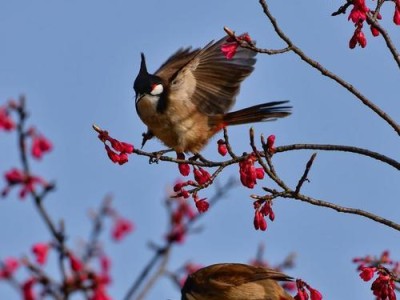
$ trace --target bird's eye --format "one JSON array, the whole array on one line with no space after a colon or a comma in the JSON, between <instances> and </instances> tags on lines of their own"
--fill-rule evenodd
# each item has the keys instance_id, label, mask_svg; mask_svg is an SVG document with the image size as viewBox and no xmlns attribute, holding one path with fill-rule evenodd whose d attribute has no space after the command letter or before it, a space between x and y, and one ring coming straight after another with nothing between
<instances>
[{"instance_id":1,"label":"bird's eye","mask_svg":"<svg viewBox=\"0 0 400 300\"><path fill-rule=\"evenodd\" d=\"M160 95L163 91L163 88L162 84L153 84L151 87L151 89L150 94L156 96L156 95Z\"/></svg>"}]
</instances>

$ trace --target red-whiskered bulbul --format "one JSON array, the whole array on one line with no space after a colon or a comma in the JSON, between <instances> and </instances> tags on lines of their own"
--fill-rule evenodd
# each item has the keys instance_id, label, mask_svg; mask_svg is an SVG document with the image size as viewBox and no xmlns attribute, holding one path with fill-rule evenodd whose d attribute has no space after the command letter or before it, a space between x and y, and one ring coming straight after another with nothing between
<instances>
[{"instance_id":1,"label":"red-whiskered bulbul","mask_svg":"<svg viewBox=\"0 0 400 300\"><path fill-rule=\"evenodd\" d=\"M290 295L279 285L278 281L292 281L292 278L280 272L267 268L235 263L225 263L208 266L189 275L181 291L182 296L180 300L294 300L294 298Z\"/></svg>"},{"instance_id":2,"label":"red-whiskered bulbul","mask_svg":"<svg viewBox=\"0 0 400 300\"><path fill-rule=\"evenodd\" d=\"M267 121L289 116L291 106L282 106L288 101L281 101L265 103L232 112L228 112L235 102L241 83L254 69L256 52L239 46L233 58L229 59L222 53L221 46L227 42L227 36L216 42L211 42L203 48L193 50L189 48L179 50L174 54L153 74L148 74L144 53L141 54L141 66L133 86L136 93L135 101L137 113L148 128L147 136L155 136L178 153L188 152L197 153L206 145L209 139L225 126Z\"/></svg>"}]
</instances>

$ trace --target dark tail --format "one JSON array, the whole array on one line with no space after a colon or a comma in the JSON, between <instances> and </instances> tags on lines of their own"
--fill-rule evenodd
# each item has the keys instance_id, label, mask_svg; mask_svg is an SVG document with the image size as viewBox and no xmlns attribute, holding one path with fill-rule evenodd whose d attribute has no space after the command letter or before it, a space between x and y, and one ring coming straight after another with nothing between
<instances>
[{"instance_id":1,"label":"dark tail","mask_svg":"<svg viewBox=\"0 0 400 300\"><path fill-rule=\"evenodd\" d=\"M236 111L228 113L223 116L223 121L225 125L236 125L267 121L273 121L278 118L282 118L287 116L291 114L291 106L281 105L290 102L288 101L276 101L274 102L270 102L257 105Z\"/></svg>"}]
</instances>

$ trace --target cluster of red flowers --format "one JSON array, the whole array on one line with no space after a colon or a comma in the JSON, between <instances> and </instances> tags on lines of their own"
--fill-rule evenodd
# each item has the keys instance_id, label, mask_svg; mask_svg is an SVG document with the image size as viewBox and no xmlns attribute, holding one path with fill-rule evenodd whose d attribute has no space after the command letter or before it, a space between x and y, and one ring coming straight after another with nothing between
<instances>
[{"instance_id":1,"label":"cluster of red flowers","mask_svg":"<svg viewBox=\"0 0 400 300\"><path fill-rule=\"evenodd\" d=\"M363 257L357 257L352 260L358 265L357 270L360 271L360 277L365 281L369 281L376 275L378 277L372 282L371 289L377 300L396 300L396 293L395 295L396 286L395 281L399 279L398 277L400 274L400 262L396 262L391 259L389 251L385 251L378 257L367 256Z\"/></svg>"},{"instance_id":2,"label":"cluster of red flowers","mask_svg":"<svg viewBox=\"0 0 400 300\"><path fill-rule=\"evenodd\" d=\"M134 145L124 142L122 142L116 139L111 137L108 133L108 131L102 130L99 128L94 126L94 129L99 133L98 138L104 143L107 154L111 161L120 165L125 164L128 160L128 154L132 154L134 150ZM110 146L106 143L109 142Z\"/></svg>"},{"instance_id":3,"label":"cluster of red flowers","mask_svg":"<svg viewBox=\"0 0 400 300\"><path fill-rule=\"evenodd\" d=\"M179 182L175 184L173 190L177 194L173 196L176 198L181 196L184 200L185 199L189 198L190 194L186 189L185 191L185 187L189 186L198 187L201 182L208 182L210 177L209 173L205 170L199 167L198 172L199 172L197 176L200 178L196 178L197 183L191 180L189 180L185 182ZM209 203L208 203L206 198L199 199L197 193L193 193L192 196L193 199L196 207L199 213L202 213L207 211L209 207Z\"/></svg>"},{"instance_id":4,"label":"cluster of red flowers","mask_svg":"<svg viewBox=\"0 0 400 300\"><path fill-rule=\"evenodd\" d=\"M106 256L102 255L98 256L100 263L100 270L97 272L90 268L72 252L68 252L67 256L69 263L68 275L63 284L70 292L84 288L88 293L90 300L112 300L106 293L105 286L111 282L109 271L110 262ZM46 275L43 270L36 272L23 282L19 284L23 300L34 300L39 299L51 290L47 285L51 283L46 279ZM15 273L21 265L25 266L30 270L39 268L28 260L29 258L18 259L10 256L1 263L0 274L0 279L7 280L13 280L14 283L18 284ZM32 252L38 265L45 265L46 263L49 250L53 248L50 243L38 243L32 246ZM35 293L34 287L39 288L43 288L41 293Z\"/></svg>"},{"instance_id":5,"label":"cluster of red flowers","mask_svg":"<svg viewBox=\"0 0 400 300\"><path fill-rule=\"evenodd\" d=\"M182 198L176 198L167 200L176 206L171 212L170 225L170 229L165 238L170 242L174 242L183 243L186 235L186 227L187 223L191 221L196 215L191 206L187 203L185 199L181 197Z\"/></svg>"},{"instance_id":6,"label":"cluster of red flowers","mask_svg":"<svg viewBox=\"0 0 400 300\"><path fill-rule=\"evenodd\" d=\"M30 247L37 265L33 264L27 256L20 260L13 258L6 258L0 265L0 279L10 280L11 279L16 282L14 275L20 265L24 265L29 269L34 269L39 270L39 266L43 266L46 264L50 249L57 251L67 251L66 255L69 265L69 271L67 268L67 276L61 286L71 292L86 289L89 300L112 300L108 294L106 288L111 282L110 272L110 259L99 249L89 258L84 259L79 257L70 250L61 250L55 244L47 242L39 242ZM36 272L20 285L21 290L24 300L35 300L41 298L35 293L35 289L43 288L42 293L48 290L47 284L51 283L46 279L44 269L40 269L40 272ZM113 240L119 241L134 229L132 222L119 216L114 209L107 205L104 212L104 216L111 216L114 222L111 232ZM100 267L98 271L94 271L93 267L88 265L89 259L94 258L98 259Z\"/></svg>"},{"instance_id":7,"label":"cluster of red flowers","mask_svg":"<svg viewBox=\"0 0 400 300\"><path fill-rule=\"evenodd\" d=\"M364 0L352 0L353 7L347 19L350 20L354 23L356 28L354 33L349 42L349 47L352 49L359 45L363 48L367 45L367 40L362 30L365 20L370 25L370 29L373 36L379 36L379 31L377 27L369 21L367 17L368 13L375 13L369 9L366 4ZM393 18L393 22L397 25L400 25L400 0L395 0L395 9ZM377 15L377 19L380 20L383 18L379 12Z\"/></svg>"},{"instance_id":8,"label":"cluster of red flowers","mask_svg":"<svg viewBox=\"0 0 400 300\"><path fill-rule=\"evenodd\" d=\"M239 167L240 179L241 182L244 186L253 189L256 183L258 178L260 180L264 178L264 171L262 167L257 168L253 165L257 160L256 156L253 152L245 159L239 163Z\"/></svg>"},{"instance_id":9,"label":"cluster of red flowers","mask_svg":"<svg viewBox=\"0 0 400 300\"><path fill-rule=\"evenodd\" d=\"M134 227L133 223L129 220L119 216L114 218L114 222L111 233L112 237L115 241L121 241L125 236L133 231Z\"/></svg>"},{"instance_id":10,"label":"cluster of red flowers","mask_svg":"<svg viewBox=\"0 0 400 300\"><path fill-rule=\"evenodd\" d=\"M1 194L4 198L14 186L22 186L19 192L19 196L22 200L30 193L36 192L36 186L40 186L44 189L51 189L53 186L40 177L35 175L30 174L23 170L17 168L13 168L3 174L6 182L5 188L1 192ZM33 158L37 159L41 159L43 155L51 151L53 147L51 142L42 134L38 133L38 131L32 127L30 129L23 133L24 143L22 151L25 151L25 142L29 137L31 140L31 145L30 152ZM6 105L0 107L0 129L7 131L13 131L17 126L13 119L11 117L11 112L18 112L21 116L26 113L22 112L21 104L14 100L10 100Z\"/></svg>"},{"instance_id":11,"label":"cluster of red flowers","mask_svg":"<svg viewBox=\"0 0 400 300\"><path fill-rule=\"evenodd\" d=\"M110 205L110 201L106 201L103 205L102 209L98 213L93 215L93 217L109 217L113 223L111 229L111 236L114 241L120 241L133 231L135 227L132 221L128 219L123 217Z\"/></svg>"},{"instance_id":12,"label":"cluster of red flowers","mask_svg":"<svg viewBox=\"0 0 400 300\"><path fill-rule=\"evenodd\" d=\"M297 278L296 283L297 289L298 291L294 298L296 300L309 300L307 299L314 300L322 300L322 294L317 290L311 287L310 285L303 281Z\"/></svg>"},{"instance_id":13,"label":"cluster of red flowers","mask_svg":"<svg viewBox=\"0 0 400 300\"><path fill-rule=\"evenodd\" d=\"M41 159L44 154L51 151L53 147L52 143L45 137L42 134L38 133L36 129L32 127L28 130L28 134L32 139L31 154L33 158L37 159Z\"/></svg>"},{"instance_id":14,"label":"cluster of red flowers","mask_svg":"<svg viewBox=\"0 0 400 300\"><path fill-rule=\"evenodd\" d=\"M2 190L1 194L4 198L8 194L12 187L17 186L21 186L19 193L19 198L23 199L30 193L35 192L38 185L42 186L43 189L51 189L52 185L46 182L45 180L38 176L27 174L23 171L16 168L14 168L4 173L4 177L7 184L3 190Z\"/></svg>"},{"instance_id":15,"label":"cluster of red flowers","mask_svg":"<svg viewBox=\"0 0 400 300\"><path fill-rule=\"evenodd\" d=\"M210 183L211 179L211 174L210 176L209 172L204 169L200 167L196 168L195 167L193 172L194 174L194 178L199 185L203 185L209 183Z\"/></svg>"},{"instance_id":16,"label":"cluster of red flowers","mask_svg":"<svg viewBox=\"0 0 400 300\"><path fill-rule=\"evenodd\" d=\"M235 55L239 46L239 43L236 41L239 40L240 41L244 41L250 44L252 43L250 36L246 33L243 34L237 37L237 40L235 38L229 36L225 43L221 46L221 50L224 55L227 59L232 59Z\"/></svg>"},{"instance_id":17,"label":"cluster of red flowers","mask_svg":"<svg viewBox=\"0 0 400 300\"><path fill-rule=\"evenodd\" d=\"M258 200L253 203L255 211L255 214L253 223L256 230L260 230L265 231L267 228L267 223L265 219L268 216L271 221L274 221L275 217L275 215L272 209L272 202L273 201L269 200L259 199L261 200Z\"/></svg>"}]
</instances>

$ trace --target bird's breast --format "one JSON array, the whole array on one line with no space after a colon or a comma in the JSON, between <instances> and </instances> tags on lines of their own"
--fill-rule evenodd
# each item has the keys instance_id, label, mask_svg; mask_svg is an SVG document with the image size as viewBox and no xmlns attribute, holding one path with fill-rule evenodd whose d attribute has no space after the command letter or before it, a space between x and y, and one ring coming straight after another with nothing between
<instances>
[{"instance_id":1,"label":"bird's breast","mask_svg":"<svg viewBox=\"0 0 400 300\"><path fill-rule=\"evenodd\" d=\"M209 127L208 116L199 112L194 104L188 100L182 100L178 101L174 99L169 99L165 111L161 112L157 111L157 105L151 97L144 96L136 105L137 110L140 117L157 138L161 140L165 144L178 152L191 152L195 153L200 151L215 132Z\"/></svg>"}]
</instances>

